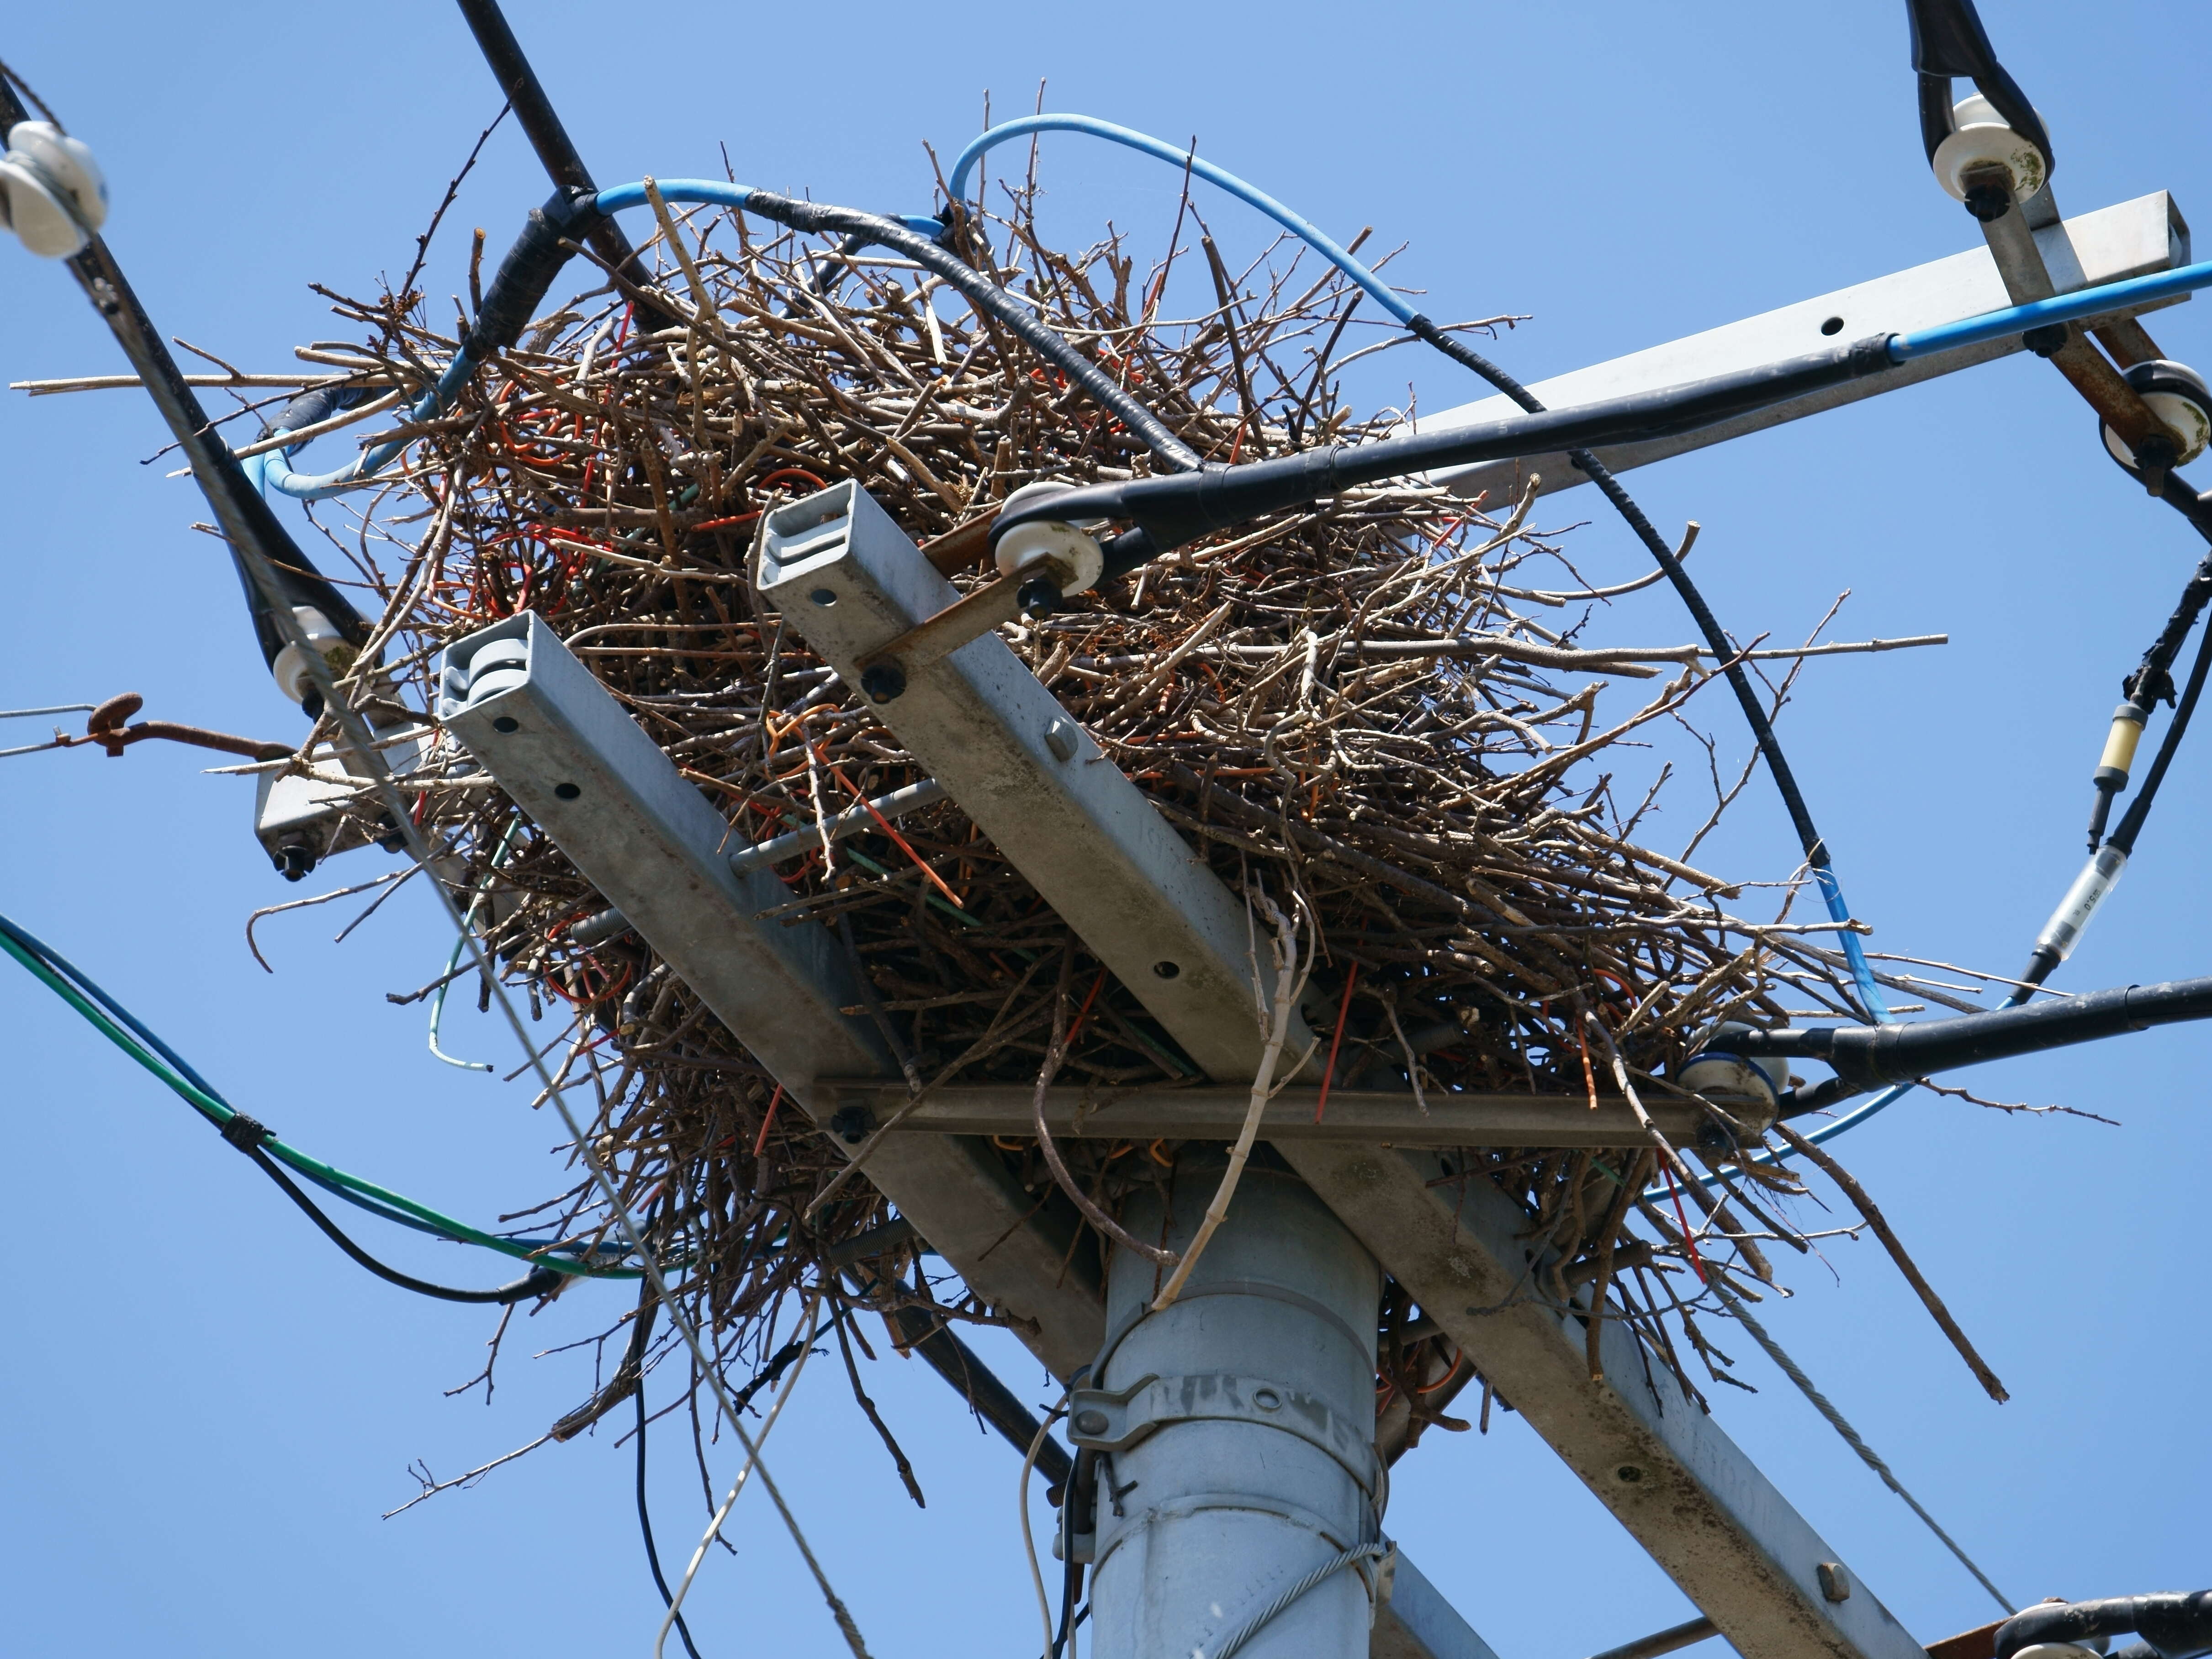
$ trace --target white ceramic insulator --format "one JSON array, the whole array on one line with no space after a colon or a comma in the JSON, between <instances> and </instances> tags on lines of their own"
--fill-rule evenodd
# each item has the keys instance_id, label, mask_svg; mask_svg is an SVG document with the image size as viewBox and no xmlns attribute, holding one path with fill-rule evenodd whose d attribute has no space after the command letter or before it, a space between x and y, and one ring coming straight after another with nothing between
<instances>
[{"instance_id":1,"label":"white ceramic insulator","mask_svg":"<svg viewBox=\"0 0 2212 1659\"><path fill-rule=\"evenodd\" d=\"M498 639L479 649L471 665L467 698L471 706L526 682L528 676L528 645L526 638Z\"/></svg>"},{"instance_id":2,"label":"white ceramic insulator","mask_svg":"<svg viewBox=\"0 0 2212 1659\"><path fill-rule=\"evenodd\" d=\"M2097 1650L2087 1646L2068 1643L2039 1643L2031 1644L2018 1650L2013 1659L2101 1659Z\"/></svg>"},{"instance_id":3,"label":"white ceramic insulator","mask_svg":"<svg viewBox=\"0 0 2212 1659\"><path fill-rule=\"evenodd\" d=\"M999 539L995 550L997 566L1002 574L1012 576L1048 562L1055 568L1060 578L1057 584L1063 594L1080 592L1093 586L1103 572L1103 553L1096 540L1079 524L1057 520L1042 520L1019 526ZM1009 496L1001 513L1010 512L1067 491L1072 486L1053 482L1038 482L1021 487Z\"/></svg>"},{"instance_id":4,"label":"white ceramic insulator","mask_svg":"<svg viewBox=\"0 0 2212 1659\"><path fill-rule=\"evenodd\" d=\"M2186 465L2202 455L2212 440L2212 415L2193 400L2178 393L2154 392L2142 395L2144 403L2172 432L2182 451L2173 465ZM2136 463L2133 450L2109 426L2103 428L2103 439L2109 453L2124 465L2133 467Z\"/></svg>"},{"instance_id":5,"label":"white ceramic insulator","mask_svg":"<svg viewBox=\"0 0 2212 1659\"><path fill-rule=\"evenodd\" d=\"M96 232L106 222L108 209L108 189L103 173L91 149L81 141L62 133L59 129L45 121L25 121L10 129L8 138L9 151L36 169L52 188L66 194L84 228Z\"/></svg>"},{"instance_id":6,"label":"white ceramic insulator","mask_svg":"<svg viewBox=\"0 0 2212 1659\"><path fill-rule=\"evenodd\" d=\"M2034 143L2008 126L1985 99L1976 94L1958 102L1953 112L1954 131L1937 149L1931 162L1938 182L1953 198L1964 201L1967 187L1962 176L1973 167L1996 165L2007 168L2015 201L2024 202L2042 189L2048 176L2048 161Z\"/></svg>"},{"instance_id":7,"label":"white ceramic insulator","mask_svg":"<svg viewBox=\"0 0 2212 1659\"><path fill-rule=\"evenodd\" d=\"M0 157L0 200L4 200L6 219L25 247L37 256L52 258L68 258L82 251L89 240L56 194L33 169L10 153Z\"/></svg>"},{"instance_id":8,"label":"white ceramic insulator","mask_svg":"<svg viewBox=\"0 0 2212 1659\"><path fill-rule=\"evenodd\" d=\"M1684 1068L1678 1079L1681 1087L1699 1094L1759 1099L1771 1107L1778 1102L1777 1081L1759 1062L1724 1053L1710 1052L1697 1056Z\"/></svg>"},{"instance_id":9,"label":"white ceramic insulator","mask_svg":"<svg viewBox=\"0 0 2212 1659\"><path fill-rule=\"evenodd\" d=\"M279 651L270 665L278 689L295 703L302 703L313 683L304 654L296 644L288 641ZM347 647L343 637L319 608L297 605L292 614L310 644L326 661Z\"/></svg>"}]
</instances>

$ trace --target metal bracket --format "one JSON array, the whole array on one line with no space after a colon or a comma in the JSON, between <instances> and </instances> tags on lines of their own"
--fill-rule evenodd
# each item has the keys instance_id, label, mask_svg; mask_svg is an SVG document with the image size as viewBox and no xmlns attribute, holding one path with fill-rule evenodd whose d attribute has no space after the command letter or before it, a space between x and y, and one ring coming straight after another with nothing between
<instances>
[{"instance_id":1,"label":"metal bracket","mask_svg":"<svg viewBox=\"0 0 2212 1659\"><path fill-rule=\"evenodd\" d=\"M1226 1420L1273 1429L1306 1441L1344 1467L1371 1503L1382 1489L1382 1464L1370 1442L1352 1430L1317 1396L1261 1379L1218 1373L1167 1377L1147 1376L1123 1390L1079 1389L1070 1397L1069 1437L1078 1446L1111 1453L1133 1446L1164 1427L1186 1422Z\"/></svg>"},{"instance_id":2,"label":"metal bracket","mask_svg":"<svg viewBox=\"0 0 2212 1659\"><path fill-rule=\"evenodd\" d=\"M328 744L319 746L306 760L316 771L264 772L257 776L254 833L276 868L294 880L301 878L324 859L356 848L381 843L374 823L379 810L366 777L353 778L349 751ZM403 779L422 764L428 744L418 735L385 751L395 777ZM334 771L346 774L343 778L327 775Z\"/></svg>"}]
</instances>

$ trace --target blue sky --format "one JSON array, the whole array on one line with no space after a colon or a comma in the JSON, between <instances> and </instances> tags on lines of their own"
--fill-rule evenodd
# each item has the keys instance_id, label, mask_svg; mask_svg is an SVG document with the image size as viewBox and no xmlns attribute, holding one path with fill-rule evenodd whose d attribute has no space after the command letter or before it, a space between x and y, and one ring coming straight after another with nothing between
<instances>
[{"instance_id":1,"label":"blue sky","mask_svg":"<svg viewBox=\"0 0 2212 1659\"><path fill-rule=\"evenodd\" d=\"M1439 317L1530 313L1494 355L1532 380L1960 250L1974 234L1922 161L1900 7L1634 6L1597 4L700 9L515 3L511 15L599 179L714 172L871 209L926 210L932 172L994 109L1073 108L1201 146L1344 237L1370 223ZM5 1106L15 1234L0 1401L0 1648L16 1654L216 1656L640 1651L658 1614L629 1507L629 1457L605 1435L546 1450L389 1522L416 1457L444 1476L525 1443L591 1390L590 1353L530 1357L592 1334L617 1310L580 1294L510 1334L495 1396L444 1397L480 1368L489 1316L407 1297L348 1267L216 1139L25 979L0 979L0 1013L18 1034ZM1692 568L1737 632L1801 633L1847 586L1841 637L1948 631L1948 648L1812 665L1782 730L1853 901L1884 949L2011 971L2079 861L2087 776L2116 692L2203 547L2102 457L2088 413L2045 365L2017 358L1653 469L1631 483L1661 526L1705 525ZM2209 1339L2195 1316L2208 1035L2185 1027L1972 1074L1978 1091L2103 1112L2121 1128L1916 1097L1840 1145L2015 1396L1984 1400L1870 1241L1799 1263L1768 1325L2016 1601L2196 1586L2203 1571L2191 1514L2212 1466L2198 1395ZM271 976L245 950L245 915L289 896L248 835L251 787L149 744L112 762L86 750L0 763L0 906L101 978L245 1107L316 1152L457 1213L485 1218L545 1195L559 1127L525 1111L527 1093L430 1060L419 1011L383 1000L434 975L447 949L428 903L410 890L335 949L343 905L266 923ZM100 152L114 191L110 242L161 326L247 368L282 370L295 344L346 333L307 284L358 291L405 265L416 233L498 100L456 12L426 0L351 8L17 8L0 50ZM0 611L0 706L147 695L149 714L281 738L298 719L269 686L192 487L143 462L166 439L141 398L0 399L0 488L13 598ZM1015 1462L921 1368L891 1358L868 1377L930 1498L913 1509L835 1372L810 1374L769 1458L875 1652L887 1659L1026 1650L1035 1627L1015 1517ZM1398 1472L1389 1528L1506 1659L1567 1659L1689 1615L1676 1592L1543 1447L1509 1417L1486 1437L1433 1436ZM2081 8L1990 0L1985 21L2053 131L2060 202L2077 212L2166 188L2212 224L2202 68L2212 17L2177 3ZM1980 1592L1744 1342L1756 1395L1717 1401L1720 1419L1914 1633L1932 1640L1988 1616ZM2207 735L2183 754L2132 868L2063 982L2077 988L2205 972ZM842 1651L796 1559L756 1493L702 1580L695 1626L708 1653ZM0 368L9 380L122 368L65 272L0 246ZM1110 218L1140 239L1173 213L1174 175L1140 159L1065 138L1047 143L1048 223L1076 241ZM431 254L431 289L462 288L469 226L503 244L546 186L519 132L501 131ZM1701 864L1778 878L1796 855L1762 779ZM1544 503L1593 579L1638 575L1644 556L1583 490ZM683 1558L702 1516L680 1418L658 1437L653 1486L665 1553ZM1478 393L1447 364L1391 353L1364 390L1434 407ZM1688 623L1656 588L1599 619L1591 639L1676 642ZM2201 304L2154 320L2169 356L2212 360ZM453 1249L400 1239L391 1253L420 1272L486 1276ZM512 1067L511 1039L468 1017L452 1045ZM1256 251L1252 216L1214 202L1216 235ZM1008 1379L1046 1398L1036 1367L997 1346ZM1703 816L1688 799L1653 833L1668 846Z\"/></svg>"}]
</instances>

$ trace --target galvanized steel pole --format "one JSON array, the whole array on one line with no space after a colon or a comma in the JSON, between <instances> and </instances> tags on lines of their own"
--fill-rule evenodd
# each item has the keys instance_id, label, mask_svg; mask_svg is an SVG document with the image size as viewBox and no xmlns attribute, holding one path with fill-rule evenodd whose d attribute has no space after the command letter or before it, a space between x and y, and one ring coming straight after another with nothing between
<instances>
[{"instance_id":1,"label":"galvanized steel pole","mask_svg":"<svg viewBox=\"0 0 2212 1659\"><path fill-rule=\"evenodd\" d=\"M1090 1385L1070 1400L1071 1438L1102 1453L1094 1511L1073 1523L1095 1526L1091 1598L1093 1659L1213 1658L1238 1630L1305 1577L1357 1546L1377 1542L1386 1476L1372 1446L1379 1270L1374 1260L1304 1182L1266 1155L1248 1166L1229 1214L1176 1304L1151 1312L1160 1280L1152 1264L1124 1251L1110 1266L1108 1340ZM1239 1650L1251 1659L1366 1659L1379 1565L1364 1559L1329 1575L1267 1621ZM1184 1155L1169 1194L1139 1194L1125 1217L1137 1237L1187 1245L1222 1173L1221 1158Z\"/></svg>"}]
</instances>

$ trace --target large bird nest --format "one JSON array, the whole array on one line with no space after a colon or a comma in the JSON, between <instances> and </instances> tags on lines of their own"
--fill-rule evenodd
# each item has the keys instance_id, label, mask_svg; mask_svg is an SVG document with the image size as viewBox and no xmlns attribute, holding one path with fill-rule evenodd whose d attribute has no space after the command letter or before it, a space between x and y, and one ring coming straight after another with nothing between
<instances>
[{"instance_id":1,"label":"large bird nest","mask_svg":"<svg viewBox=\"0 0 2212 1659\"><path fill-rule=\"evenodd\" d=\"M1042 624L1004 629L1013 647L1235 890L1270 895L1302 918L1340 1087L1538 1092L1578 1113L1618 1060L1640 1090L1664 1094L1695 1033L1732 1012L1779 1016L1778 992L1860 1018L1847 978L1790 918L1790 883L1765 922L1728 913L1740 890L1638 840L1654 796L1614 785L1653 768L1615 745L1680 719L1716 666L1692 648L1586 646L1605 606L1519 501L1474 501L1411 481L1251 525L1110 583ZM446 416L416 427L404 477L330 532L383 605L381 694L423 708L439 647L525 605L536 609L750 843L923 776L887 726L754 592L744 573L755 526L776 502L852 477L923 544L975 525L1024 483L1122 478L1151 465L1143 447L1030 352L916 269L701 213L662 223L651 289L611 273L532 326ZM520 996L571 1025L562 1077L596 1090L598 1135L629 1202L691 1261L687 1291L734 1376L758 1368L779 1307L795 1293L921 1302L951 1319L997 1316L928 1272L908 1239L854 1263L848 1245L890 1216L864 1177L810 1212L850 1150L787 1105L775 1082L634 933L580 947L571 931L605 907L560 851L495 791L430 787L422 798ZM881 1012L924 1080L1033 1082L1060 1008L1071 1032L1060 1078L1103 1091L1194 1078L1198 1068L951 803L779 866L784 922L832 929L865 967ZM1141 267L1117 234L1071 255L1045 245L1023 192L956 243L1215 461L1380 435L1406 416L1348 408L1337 374L1362 339L1354 290L1281 246L1233 271L1184 202L1160 257ZM1668 1213L1633 1200L1662 1154L1470 1150L1463 1161L1517 1199L1560 1250L1559 1291L1604 1267L1655 1354L1685 1376L1671 1340L1707 1272L1763 1273L1756 1176L1735 1174L1745 1214L1686 1212L1708 1238L1693 1262ZM324 358L369 380L421 386L456 348L433 307L412 290L338 305L366 335ZM1386 1387L1433 1419L1466 1372L1395 1299ZM1086 1140L1064 1146L1072 1180L1106 1211L1173 1164L1178 1148ZM609 1221L583 1182L550 1206L572 1237L599 1237ZM1007 1139L1002 1152L1040 1198L1060 1202L1033 1142Z\"/></svg>"}]
</instances>

